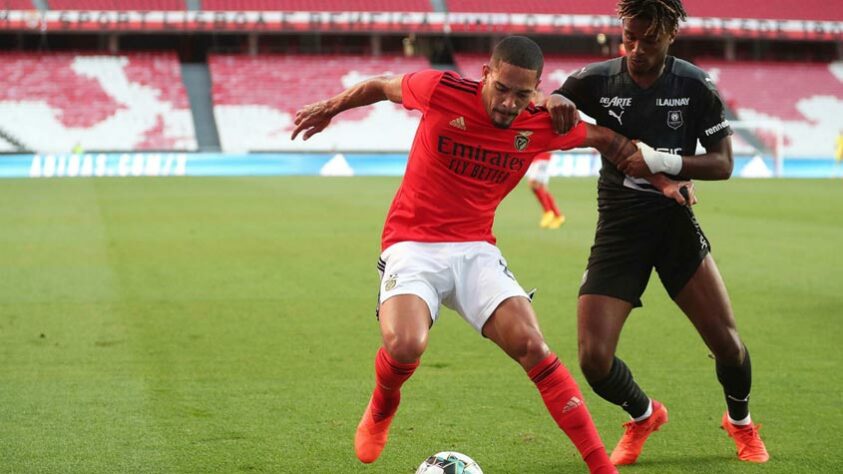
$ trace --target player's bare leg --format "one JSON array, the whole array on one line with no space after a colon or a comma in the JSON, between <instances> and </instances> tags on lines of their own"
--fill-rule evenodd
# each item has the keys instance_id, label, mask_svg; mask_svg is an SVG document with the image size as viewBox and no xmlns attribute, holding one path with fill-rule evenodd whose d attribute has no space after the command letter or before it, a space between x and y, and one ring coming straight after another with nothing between
<instances>
[{"instance_id":1,"label":"player's bare leg","mask_svg":"<svg viewBox=\"0 0 843 474\"><path fill-rule=\"evenodd\" d=\"M365 463L374 462L380 455L387 441L389 429L400 402L400 387L412 374L419 363L420 358L427 346L429 329L431 321L430 311L425 301L414 295L399 295L388 299L380 306L379 316L383 345L379 350L375 361L376 386L356 431L355 438L355 451L359 460Z\"/></svg>"},{"instance_id":2,"label":"player's bare leg","mask_svg":"<svg viewBox=\"0 0 843 474\"><path fill-rule=\"evenodd\" d=\"M722 427L736 443L738 458L745 461L764 463L770 458L766 448L758 433L759 426L753 423L749 411L749 397L751 386L751 366L749 354L739 336L727 290L712 256L708 254L684 288L680 291L675 300L695 327L716 359L716 371L718 379L723 387L728 409L723 418Z\"/></svg>"},{"instance_id":3,"label":"player's bare leg","mask_svg":"<svg viewBox=\"0 0 843 474\"><path fill-rule=\"evenodd\" d=\"M633 307L631 303L617 298L600 295L582 295L578 300L578 342L580 365L583 372L595 392L603 398L623 408L633 419L624 424L625 431L612 452L610 460L616 465L634 464L642 451L644 444L650 435L668 421L667 409L660 402L649 399L635 382L630 371L623 361L614 356L622 328Z\"/></svg>"},{"instance_id":4,"label":"player's bare leg","mask_svg":"<svg viewBox=\"0 0 843 474\"><path fill-rule=\"evenodd\" d=\"M532 306L528 299L521 297L512 297L500 304L483 328L483 334L498 345L525 370L530 378L536 385L551 416L571 440L593 473L613 473L617 472L609 460L604 447L576 382L565 367L547 346L542 335Z\"/></svg>"}]
</instances>

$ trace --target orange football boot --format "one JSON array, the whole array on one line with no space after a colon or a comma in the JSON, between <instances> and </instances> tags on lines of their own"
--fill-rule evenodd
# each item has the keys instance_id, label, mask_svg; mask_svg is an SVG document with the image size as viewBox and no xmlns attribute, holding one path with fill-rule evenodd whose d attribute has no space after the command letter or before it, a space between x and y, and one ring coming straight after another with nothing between
<instances>
[{"instance_id":1,"label":"orange football boot","mask_svg":"<svg viewBox=\"0 0 843 474\"><path fill-rule=\"evenodd\" d=\"M394 414L378 422L375 421L372 412L372 402L370 398L369 403L357 428L355 436L355 451L359 460L364 463L371 463L377 460L385 446L388 436L388 432L394 416Z\"/></svg>"},{"instance_id":2,"label":"orange football boot","mask_svg":"<svg viewBox=\"0 0 843 474\"><path fill-rule=\"evenodd\" d=\"M764 443L761 439L759 433L761 426L753 423L743 426L735 425L729 421L728 412L723 415L721 426L734 441L737 448L737 455L740 460L757 463L763 463L769 461L769 456Z\"/></svg>"},{"instance_id":3,"label":"orange football boot","mask_svg":"<svg viewBox=\"0 0 843 474\"><path fill-rule=\"evenodd\" d=\"M610 458L611 462L615 465L623 465L634 464L641 453L644 444L648 437L668 421L668 413L666 407L658 401L652 400L653 411L651 416L645 420L639 422L631 421L624 423L625 432L612 452Z\"/></svg>"}]
</instances>

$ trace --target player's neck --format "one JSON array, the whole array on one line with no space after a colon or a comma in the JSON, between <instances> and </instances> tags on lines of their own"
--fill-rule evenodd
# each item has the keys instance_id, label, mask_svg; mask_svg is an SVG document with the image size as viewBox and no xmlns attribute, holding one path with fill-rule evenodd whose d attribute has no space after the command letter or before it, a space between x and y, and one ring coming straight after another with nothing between
<instances>
[{"instance_id":1,"label":"player's neck","mask_svg":"<svg viewBox=\"0 0 843 474\"><path fill-rule=\"evenodd\" d=\"M666 66L664 61L661 65L649 71L639 74L633 73L630 69L628 72L633 81L642 89L647 89L653 85L663 74Z\"/></svg>"}]
</instances>

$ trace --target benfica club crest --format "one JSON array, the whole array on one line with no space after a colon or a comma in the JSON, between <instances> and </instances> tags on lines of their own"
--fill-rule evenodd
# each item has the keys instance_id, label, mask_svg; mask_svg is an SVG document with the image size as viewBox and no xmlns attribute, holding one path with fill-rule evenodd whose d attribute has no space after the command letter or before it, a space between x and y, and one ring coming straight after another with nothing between
<instances>
[{"instance_id":1,"label":"benfica club crest","mask_svg":"<svg viewBox=\"0 0 843 474\"><path fill-rule=\"evenodd\" d=\"M391 274L384 284L384 290L387 291L394 289L397 283L397 275L395 274Z\"/></svg>"},{"instance_id":2,"label":"benfica club crest","mask_svg":"<svg viewBox=\"0 0 843 474\"><path fill-rule=\"evenodd\" d=\"M670 128L675 130L679 128L683 125L683 119L681 110L671 110L673 111L668 111L667 116L667 124Z\"/></svg>"},{"instance_id":3,"label":"benfica club crest","mask_svg":"<svg viewBox=\"0 0 843 474\"><path fill-rule=\"evenodd\" d=\"M515 148L519 151L524 151L528 147L530 139L528 138L534 133L531 131L521 131L516 135L514 143Z\"/></svg>"}]
</instances>

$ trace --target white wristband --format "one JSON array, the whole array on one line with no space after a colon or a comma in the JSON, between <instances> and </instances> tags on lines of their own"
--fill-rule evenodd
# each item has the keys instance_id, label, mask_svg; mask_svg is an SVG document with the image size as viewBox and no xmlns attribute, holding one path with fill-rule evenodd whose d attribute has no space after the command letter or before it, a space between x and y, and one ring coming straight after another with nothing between
<instances>
[{"instance_id":1,"label":"white wristband","mask_svg":"<svg viewBox=\"0 0 843 474\"><path fill-rule=\"evenodd\" d=\"M643 142L637 142L636 145L641 152L645 162L652 173L654 174L662 172L672 175L677 175L681 170L683 164L681 156L674 154L658 151Z\"/></svg>"}]
</instances>

